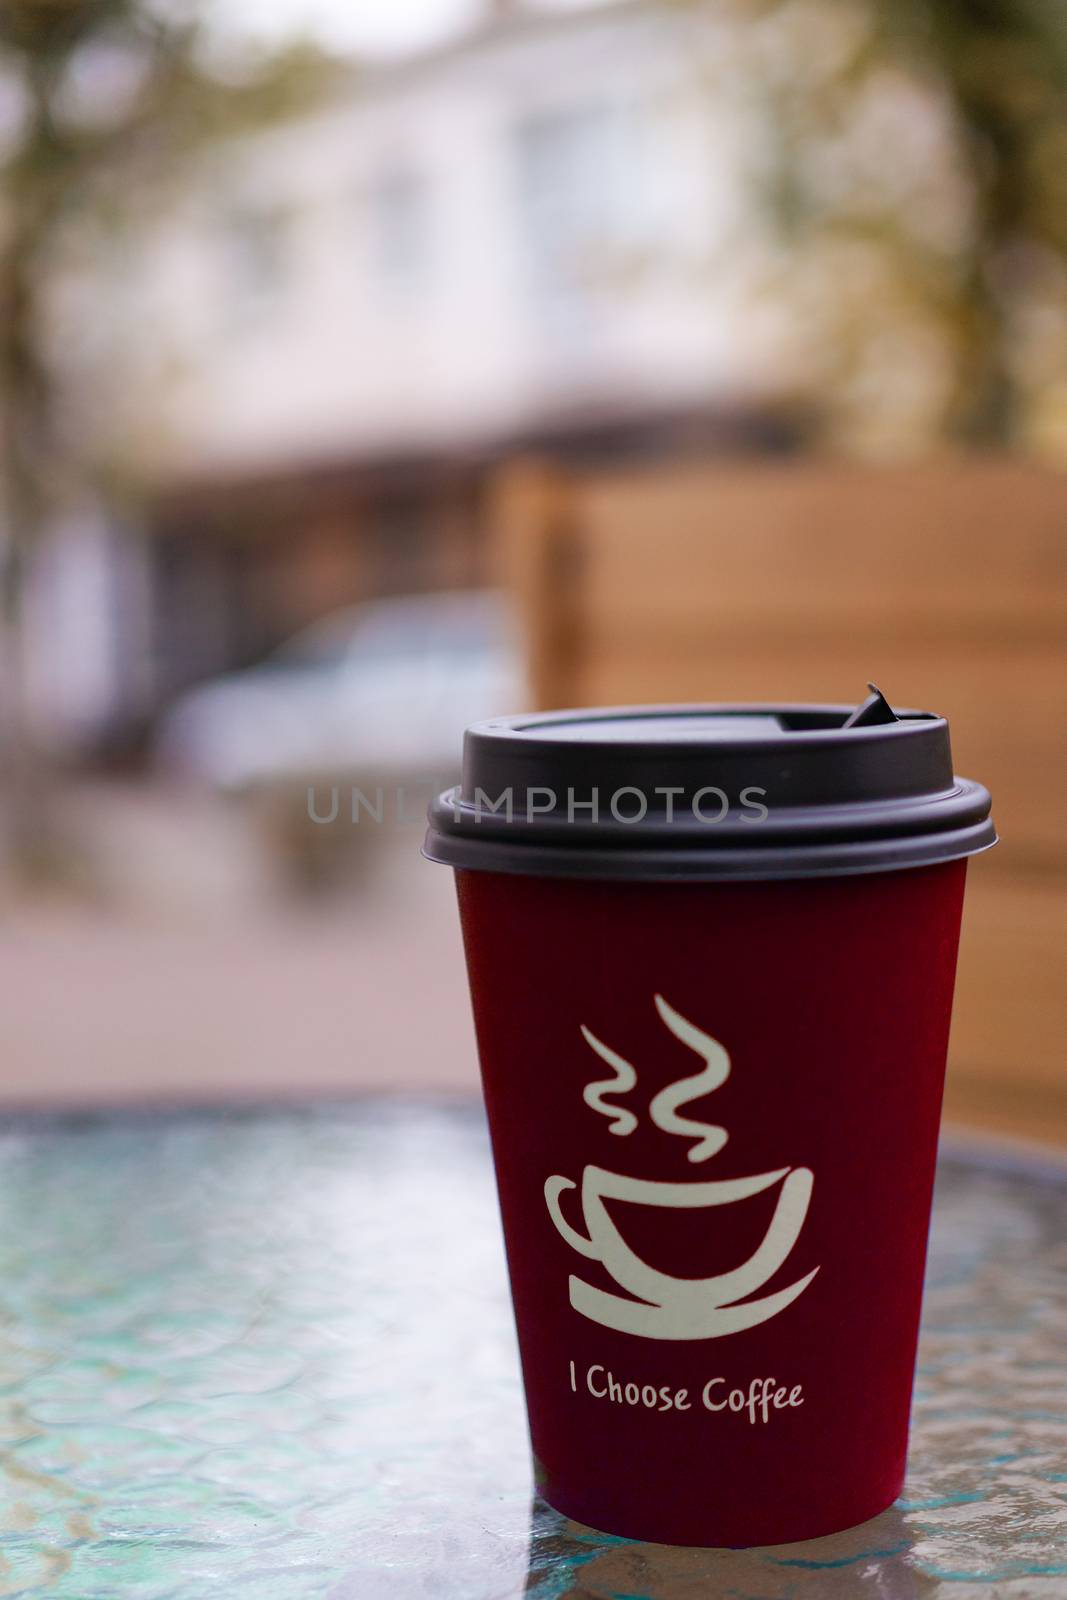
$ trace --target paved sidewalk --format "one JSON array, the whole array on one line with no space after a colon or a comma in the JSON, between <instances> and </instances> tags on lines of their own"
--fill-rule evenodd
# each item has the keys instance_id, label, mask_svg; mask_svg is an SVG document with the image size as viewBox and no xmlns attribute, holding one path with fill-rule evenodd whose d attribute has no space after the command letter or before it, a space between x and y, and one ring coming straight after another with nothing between
<instances>
[{"instance_id":1,"label":"paved sidewalk","mask_svg":"<svg viewBox=\"0 0 1067 1600\"><path fill-rule=\"evenodd\" d=\"M100 905L72 901L9 906L0 912L0 1103L29 1105L348 1094L368 1089L469 1090L476 1086L476 1066L451 874L420 859L417 828L386 840L363 889L352 886L325 903L287 901L262 876L240 815L211 817L128 793L107 804L94 842L107 892Z\"/></svg>"}]
</instances>

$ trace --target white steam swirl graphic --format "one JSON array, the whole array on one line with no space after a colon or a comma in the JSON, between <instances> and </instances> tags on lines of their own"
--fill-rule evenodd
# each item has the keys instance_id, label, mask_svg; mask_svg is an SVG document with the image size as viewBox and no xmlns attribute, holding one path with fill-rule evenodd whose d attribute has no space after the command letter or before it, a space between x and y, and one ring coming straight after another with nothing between
<instances>
[{"instance_id":1,"label":"white steam swirl graphic","mask_svg":"<svg viewBox=\"0 0 1067 1600\"><path fill-rule=\"evenodd\" d=\"M603 1096L608 1093L626 1093L636 1085L637 1075L632 1065L595 1037L585 1025L580 1025L582 1034L588 1044L606 1063L614 1068L616 1074L613 1078L590 1083L583 1090L583 1099L590 1108L613 1119L609 1132L622 1136L632 1133L637 1125L637 1118L629 1109L605 1104Z\"/></svg>"},{"instance_id":2,"label":"white steam swirl graphic","mask_svg":"<svg viewBox=\"0 0 1067 1600\"><path fill-rule=\"evenodd\" d=\"M699 1135L699 1141L687 1153L689 1162L700 1162L708 1159L722 1149L729 1137L724 1128L679 1116L678 1108L720 1087L730 1075L730 1057L720 1043L688 1021L670 1006L661 995L655 994L655 1005L662 1020L675 1036L706 1061L705 1069L695 1075L678 1080L658 1093L651 1102L650 1111L653 1122L665 1132L687 1136Z\"/></svg>"},{"instance_id":3,"label":"white steam swirl graphic","mask_svg":"<svg viewBox=\"0 0 1067 1600\"><path fill-rule=\"evenodd\" d=\"M703 1162L722 1149L729 1137L724 1128L678 1115L682 1106L720 1087L729 1078L731 1058L721 1044L686 1019L657 994L654 999L661 1020L680 1041L704 1059L706 1065L701 1072L675 1081L659 1092L650 1103L650 1114L654 1125L671 1134L698 1139L687 1154L690 1162ZM588 1044L614 1071L614 1077L589 1083L583 1091L583 1099L590 1108L611 1119L610 1132L620 1136L631 1134L637 1126L637 1117L628 1109L607 1103L605 1096L627 1093L637 1085L637 1072L631 1064L595 1036L585 1025L581 1025L581 1033Z\"/></svg>"}]
</instances>

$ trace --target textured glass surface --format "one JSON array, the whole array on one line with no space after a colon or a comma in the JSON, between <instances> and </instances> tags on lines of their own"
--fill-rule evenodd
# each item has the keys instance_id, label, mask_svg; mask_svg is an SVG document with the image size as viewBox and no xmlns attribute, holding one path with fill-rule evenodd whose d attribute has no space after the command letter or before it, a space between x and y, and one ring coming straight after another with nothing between
<instances>
[{"instance_id":1,"label":"textured glass surface","mask_svg":"<svg viewBox=\"0 0 1067 1600\"><path fill-rule=\"evenodd\" d=\"M941 1164L908 1488L893 1510L847 1535L759 1552L679 1551L598 1537L531 1503L522 1408L490 1167L481 1115L466 1106L375 1103L301 1111L26 1124L0 1134L0 1596L48 1594L66 1600L296 1600L314 1596L348 1600L564 1600L803 1600L808 1597L1067 1597L1067 1187L1035 1171L998 1171L959 1157Z\"/></svg>"}]
</instances>

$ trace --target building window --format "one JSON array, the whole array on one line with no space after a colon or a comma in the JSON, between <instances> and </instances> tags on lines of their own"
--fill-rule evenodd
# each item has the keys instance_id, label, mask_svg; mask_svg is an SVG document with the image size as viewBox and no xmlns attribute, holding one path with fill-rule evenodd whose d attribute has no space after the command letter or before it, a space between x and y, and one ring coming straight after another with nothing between
<instances>
[{"instance_id":1,"label":"building window","mask_svg":"<svg viewBox=\"0 0 1067 1600\"><path fill-rule=\"evenodd\" d=\"M430 257L430 209L428 183L414 171L398 169L383 176L371 189L368 217L371 267L374 280L390 294L407 295L423 287L427 279Z\"/></svg>"},{"instance_id":2,"label":"building window","mask_svg":"<svg viewBox=\"0 0 1067 1600\"><path fill-rule=\"evenodd\" d=\"M635 241L640 208L638 142L633 118L617 107L593 107L538 113L521 122L515 132L521 240L528 278L534 292L547 309L585 301L613 270L619 270Z\"/></svg>"},{"instance_id":3,"label":"building window","mask_svg":"<svg viewBox=\"0 0 1067 1600\"><path fill-rule=\"evenodd\" d=\"M228 213L224 225L224 238L229 306L234 321L241 322L254 319L277 303L286 288L290 273L290 216L280 208L260 206L238 206Z\"/></svg>"}]
</instances>

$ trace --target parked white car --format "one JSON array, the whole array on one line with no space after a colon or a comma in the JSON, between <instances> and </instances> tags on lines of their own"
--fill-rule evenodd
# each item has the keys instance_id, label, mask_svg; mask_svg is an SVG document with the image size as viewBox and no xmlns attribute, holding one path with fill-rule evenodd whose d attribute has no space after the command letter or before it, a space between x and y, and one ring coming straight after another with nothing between
<instances>
[{"instance_id":1,"label":"parked white car","mask_svg":"<svg viewBox=\"0 0 1067 1600\"><path fill-rule=\"evenodd\" d=\"M492 591L431 594L379 601L337 612L301 632L262 664L200 686L179 699L162 721L157 750L166 769L229 792L339 778L360 782L370 777L402 775L449 780L458 772L463 728L470 722L521 708L527 700L521 654L505 600Z\"/></svg>"}]
</instances>

